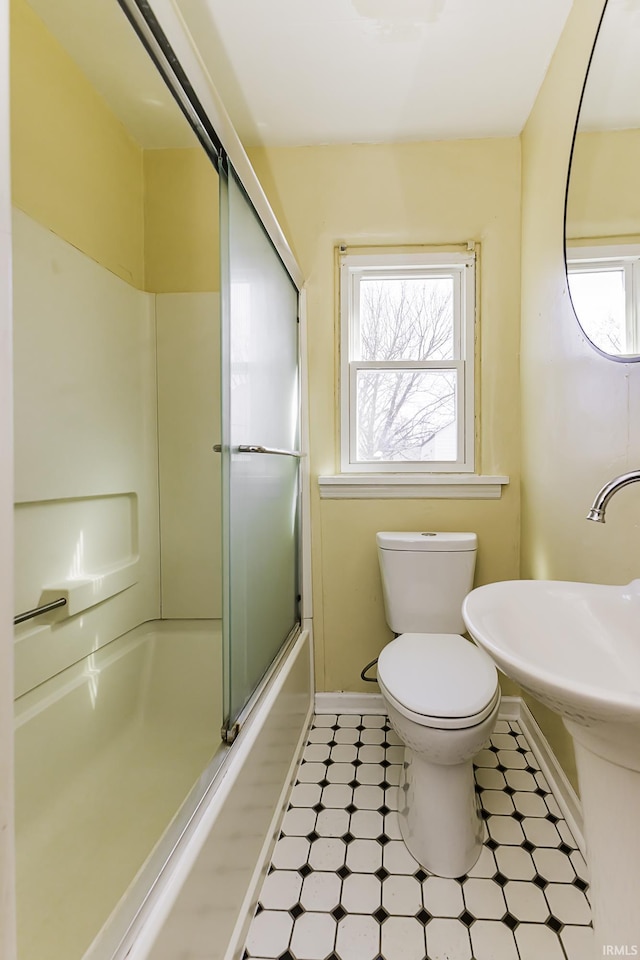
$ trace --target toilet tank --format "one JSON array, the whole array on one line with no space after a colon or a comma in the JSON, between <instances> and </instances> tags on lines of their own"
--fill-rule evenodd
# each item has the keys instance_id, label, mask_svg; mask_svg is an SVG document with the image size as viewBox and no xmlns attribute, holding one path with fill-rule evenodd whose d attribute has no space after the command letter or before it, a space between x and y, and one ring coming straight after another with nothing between
<instances>
[{"instance_id":1,"label":"toilet tank","mask_svg":"<svg viewBox=\"0 0 640 960\"><path fill-rule=\"evenodd\" d=\"M414 532L378 532L376 537L383 589L386 618L389 627L396 633L462 633L465 629L461 611L462 603L467 593L472 589L477 549L477 537L475 533Z\"/></svg>"}]
</instances>

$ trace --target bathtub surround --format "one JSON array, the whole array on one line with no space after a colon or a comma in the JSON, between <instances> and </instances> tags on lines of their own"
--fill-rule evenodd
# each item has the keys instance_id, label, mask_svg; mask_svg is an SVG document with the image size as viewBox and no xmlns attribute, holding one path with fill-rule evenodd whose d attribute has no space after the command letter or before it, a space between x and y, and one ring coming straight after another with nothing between
<instances>
[{"instance_id":1,"label":"bathtub surround","mask_svg":"<svg viewBox=\"0 0 640 960\"><path fill-rule=\"evenodd\" d=\"M20 634L19 821L20 956L73 958L83 953L131 880L136 894L125 897L102 931L94 955L111 954L149 890L163 898L163 908L131 948L146 951L177 897L179 910L212 889L200 884L202 864L218 880L220 913L215 919L215 938L222 952L235 931L237 914L280 809L279 801L307 725L311 703L310 632L300 635L240 735L237 750L219 749L224 776L212 783L207 762L217 746L221 722L221 650L205 642L189 664L187 637L178 637L168 664L154 642L144 653L130 627L148 618L183 613L192 619L220 615L218 502L220 461L211 448L218 440L219 333L217 175L197 149L142 149L90 87L68 55L21 0L16 0L14 112L23 122L14 139L15 159L24 172L16 198L18 295L15 316L22 339L17 355L20 443L20 597L70 577L95 575L95 584L112 578L114 565L137 575L113 596L89 597L79 616L54 623L29 623ZM152 863L159 872L175 841L184 847L160 882L134 874L177 809L178 817ZM103 162L115 166L113 178L101 178L82 133L98 126L105 142ZM130 837L114 821L120 783L128 779ZM72 730L58 730L45 764L47 790L38 783L39 757L63 714ZM48 432L38 460L40 438L28 432L31 421ZM195 709L200 726L196 733L179 725ZM190 703L170 702L171 680ZM53 129L61 131L53 158L46 151ZM177 761L170 756L170 743L186 742ZM126 849L119 853L111 835L122 833ZM180 805L195 782L198 796ZM55 12L44 3L42 16L55 21ZM32 130L26 119L48 113ZM81 3L72 28L85 22ZM204 693L206 710L198 709L197 689ZM153 71L133 33L128 36ZM295 310L290 309L290 330L296 335ZM45 490L49 466L55 487ZM170 729L155 737L167 716ZM61 856L70 869L59 873Z\"/></svg>"},{"instance_id":2,"label":"bathtub surround","mask_svg":"<svg viewBox=\"0 0 640 960\"><path fill-rule=\"evenodd\" d=\"M53 626L37 621L26 622L17 632L16 665L17 695L144 620L159 617L157 473L155 339L152 297L134 288L19 211L13 211L14 314L16 560L16 610L21 611L36 606L44 586L136 563L134 585L101 605L88 607L82 616Z\"/></svg>"},{"instance_id":3,"label":"bathtub surround","mask_svg":"<svg viewBox=\"0 0 640 960\"><path fill-rule=\"evenodd\" d=\"M49 167L38 127L15 137L16 159L27 171L15 217L38 241L16 244L21 292L14 316L24 340L15 360L20 372L19 413L22 458L33 470L22 469L23 486L46 484L47 470L30 445L30 421L59 426L63 461L54 460L54 491L20 501L20 595L58 580L91 574L108 581L115 565L146 574L96 605L91 596L78 617L26 626L21 636L18 824L20 959L111 955L125 936L127 955L146 956L166 920L158 950L171 943L173 908L200 911L202 895L209 901L211 882L201 884L203 869L218 886L220 914L206 914L222 953L246 915L237 916L272 834L311 708L310 631L291 641L268 689L262 693L232 751L218 743L223 708L215 701L223 680L221 651L205 642L189 664L187 637L176 639L169 666L155 643L142 653L134 632L123 633L123 626L181 611L193 620L220 614L216 479L221 463L211 447L221 439L216 413L219 378L216 169L189 149L144 149L132 140L124 180L82 182L77 160L92 153L82 142L82 104L69 105L78 71L54 38L16 1L27 25L14 52L22 97L15 111L28 116L29 96L49 106L51 128L59 111L63 134L54 162ZM85 191L116 192L109 210L117 221L113 248L101 249L81 216ZM73 729L66 738L61 731L47 755L48 791L38 785L38 759L62 712ZM109 138L114 129L129 143L125 130L83 83L82 91ZM134 831L128 838L114 821L121 781L130 781L127 822ZM38 165L50 190L58 190L62 203L39 205ZM198 732L181 728L179 722L198 706L197 687L205 694L206 710L197 709ZM128 268L127 239L142 256L142 272ZM176 811L170 828L140 874L137 870ZM67 843L68 874L58 874L59 842ZM294 345L297 331L294 294L287 320ZM171 703L171 681L176 682L189 704ZM150 603L131 612L142 593L141 583L153 592ZM47 53L47 79L29 61L36 58ZM100 234L100 202L91 208L94 232ZM110 835L122 833L126 848L119 855ZM174 763L169 744L189 743ZM131 181L138 192L135 204L126 201ZM34 369L39 390L24 389ZM176 843L179 852L156 881ZM294 384L282 410L288 421ZM65 706L52 710L66 684ZM55 21L55 12L44 3L42 16ZM53 430L41 456L52 455ZM85 22L81 3L72 27ZM77 766L63 754L68 741ZM144 477L130 476L142 462ZM110 160L124 167L117 149ZM41 561L28 563L34 547ZM155 734L168 716L169 728ZM144 215L140 232L138 198Z\"/></svg>"},{"instance_id":4,"label":"bathtub surround","mask_svg":"<svg viewBox=\"0 0 640 960\"><path fill-rule=\"evenodd\" d=\"M14 282L17 433L16 440L16 596L22 610L46 583L69 576L132 565L137 583L59 625L28 622L18 629L15 662L17 700L20 725L16 737L18 872L18 908L21 958L80 957L108 916L216 750L222 718L220 645L206 644L189 659L187 639L173 638L180 661L167 666L153 644L135 671L126 669L136 656L103 673L105 658L114 657L124 641L136 647L129 630L160 615L156 354L155 343L156 312L174 344L173 358L159 361L159 378L165 388L168 368L184 375L185 354L194 346L205 367L212 360L200 343L214 329L218 294L177 294L178 302L161 307L172 295L155 296L135 289L19 211L14 211ZM198 569L170 561L182 548L167 511L177 507L170 491L180 477L166 468L159 479L169 486L162 521L166 538L164 580L169 616L177 616L174 581L193 573L186 616L219 617L210 576L214 548L192 496L179 515L182 533L197 523L200 548L189 557ZM185 707L157 692L159 671L172 678L195 707L195 686L208 680L207 717L198 715L201 729L184 733L185 741L200 749L189 761L182 748L180 765L169 757ZM109 837L126 835L111 814L124 808L115 785L127 781L128 823L134 824L150 786L136 771L151 773L160 802L145 810L145 828L108 867L118 845ZM200 429L196 419L191 432L175 429L169 390L160 431L161 466L171 459L171 449ZM105 753L85 755L63 729L65 723L79 735L89 732ZM188 389L175 409L183 415L200 400L193 364ZM44 785L36 780L44 772L37 755L51 736L48 758L59 757ZM56 838L68 844L67 873L50 873L60 856ZM64 905L81 899L82 924L65 913ZM52 363L66 391L50 391ZM181 366L175 345L176 329L183 328ZM66 683L76 692L52 708ZM64 757L69 754L85 762L71 769ZM90 864L101 864L100 879L92 878ZM172 738L160 732L163 721L172 727ZM120 670L120 694L110 681ZM187 449L177 461L182 469L191 452ZM56 938L49 936L51 917L55 917ZM110 854L94 848L106 841ZM207 477L203 464L199 474L204 486ZM83 851L95 849L87 864Z\"/></svg>"},{"instance_id":5,"label":"bathtub surround","mask_svg":"<svg viewBox=\"0 0 640 960\"><path fill-rule=\"evenodd\" d=\"M220 298L217 292L158 293L155 297L157 352L159 472L162 617L222 618L221 579L221 498L219 462L212 452L213 443L220 440L220 393L218 382L220 363Z\"/></svg>"},{"instance_id":6,"label":"bathtub surround","mask_svg":"<svg viewBox=\"0 0 640 960\"><path fill-rule=\"evenodd\" d=\"M490 742L474 759L476 786L485 824L485 841L480 859L464 878L444 879L430 875L411 857L399 835L397 812L403 748L384 715L316 715L266 879L261 890L243 956L276 960L374 960L382 955L387 960L436 960L447 955L459 960L492 956L512 960L585 960L593 948L586 865L517 722L499 721Z\"/></svg>"},{"instance_id":7,"label":"bathtub surround","mask_svg":"<svg viewBox=\"0 0 640 960\"><path fill-rule=\"evenodd\" d=\"M215 293L152 294L137 290L18 210L14 212L14 311L20 321L15 327L16 461L16 610L34 607L43 587L72 577L134 565L134 586L99 606L90 606L84 618L59 623L54 629L60 642L52 646L47 618L20 627L16 678L18 695L74 660L146 620L163 617L220 617L219 502L219 471L210 447L219 429L219 401L216 386L219 364L219 295ZM67 389L52 393L50 381L51 366ZM162 580L160 584L160 537L163 542ZM185 557L185 539L192 545Z\"/></svg>"},{"instance_id":8,"label":"bathtub surround","mask_svg":"<svg viewBox=\"0 0 640 960\"><path fill-rule=\"evenodd\" d=\"M162 551L162 584L131 615L104 631L113 602L88 614L98 625L98 644L160 614L162 600L167 599L169 616L219 617L219 465L212 454L193 463L195 443L204 442L208 451L218 438L219 301L217 174L183 119L185 149L142 149L25 0L14 0L12 7L12 153L14 164L13 196L20 225L35 221L42 228L33 235L49 238L52 271L41 273L45 261L31 263L29 241L21 243L16 265L19 300L15 315L34 328L24 332L16 361L20 393L15 436L30 460L20 460L16 499L26 503L30 496L21 479L50 476L53 463L59 463L60 502L83 496L88 509L107 494L125 495L131 499L131 519L121 538L126 557L139 556L143 582L155 563L154 579L159 580ZM85 558L69 555L64 573L26 568L33 554L31 537L21 531L17 543L20 571L17 608L28 609L44 584L78 571ZM42 372L38 383L44 391L49 367L59 350L58 377L75 385L75 397L41 400L50 418L43 449L31 434L40 421L38 400L27 385L35 358L40 358ZM66 303L53 324L46 307L63 293L55 263L56 250L66 265ZM102 354L95 344L112 344L108 366L105 354L99 386L91 379ZM84 314L72 303L81 270L86 281ZM47 657L47 629L38 631L38 620L22 631L36 634L40 653ZM147 391L143 405L126 389L144 375ZM186 582L197 610L171 600ZM38 514L55 513L55 491L40 489L37 500L51 504ZM108 313L116 291L120 299L117 331ZM139 434L126 448L122 438L132 438L135 419L127 411L140 411ZM144 475L118 477L134 463L144 463ZM121 561L115 556L93 558L97 570ZM154 547L149 537L160 516L160 530ZM80 424L86 432L62 430L63 424ZM176 360L188 389L179 390ZM39 125L29 121L43 112L44 99L48 108ZM58 637L79 627L68 624L59 628ZM89 310L92 289L101 307ZM129 595L115 600L116 606L133 602ZM145 336L140 336L143 311L147 314ZM111 447L105 449L103 431L109 432ZM75 455L82 448L88 455L85 463ZM41 350L49 336L55 349ZM194 538L199 549L184 550ZM41 672L45 665L35 656L33 661ZM95 413L98 393L103 413ZM68 487L64 471L76 479Z\"/></svg>"},{"instance_id":9,"label":"bathtub surround","mask_svg":"<svg viewBox=\"0 0 640 960\"><path fill-rule=\"evenodd\" d=\"M218 438L219 301L217 176L182 117L183 141L195 146L182 149L142 149L27 3L15 0L12 5L12 150L14 163L13 198L21 224L35 220L49 238L52 263L57 250L67 265L67 301L53 323L47 307L62 291L54 268L44 281L43 262L33 262L28 241L15 250L18 330L28 315L31 328L20 340L16 360L21 394L15 436L32 458L21 476L42 478L51 474L54 459L75 478L73 490L62 480L59 504L46 484L37 504L18 508L18 610L33 607L43 585L78 571L88 558L65 554L65 571L48 569L48 558L39 548L35 564L33 544L65 522L62 513L74 501L79 509L78 549L88 550L88 529L79 541L85 511L115 504L111 491L131 499L131 517L121 535L124 557L93 557L95 570L139 556L136 580L162 579L151 596L132 609L132 592L89 612L81 632L77 623L57 627L71 657L80 655L78 636L90 630L92 648L150 618L164 616L220 617L220 469L209 449ZM46 453L34 439L31 425L41 423L37 399L29 381L36 358L40 358L43 374L34 386L42 388L59 350L58 378L76 381L75 407L70 411L43 399L49 418ZM22 629L30 637L19 658L20 690L28 689L29 678L21 676L27 646L35 648L26 670L47 676L45 664L53 652L43 620ZM146 395L136 444L123 445L142 406L126 388L144 374ZM74 284L83 270L87 305L92 285L100 309L76 310ZM91 377L102 356L105 366L101 378L102 413L89 425L88 409L95 411L97 387ZM119 463L125 470L144 461L144 475L128 476L124 487L113 473ZM23 531L23 517L30 512L42 519L45 527ZM120 518L105 515L100 529L105 537ZM99 344L110 344L111 383ZM116 290L120 299L115 324L108 311ZM62 428L82 420L86 434ZM16 499L30 499L19 477ZM104 449L104 432L111 428L112 447ZM87 462L93 463L93 489L86 476ZM118 360L126 350L127 375ZM147 325L144 337L139 335L144 311ZM55 350L41 349L49 337ZM125 411L115 423L113 410ZM185 603L173 600L181 590Z\"/></svg>"},{"instance_id":10,"label":"bathtub surround","mask_svg":"<svg viewBox=\"0 0 640 960\"><path fill-rule=\"evenodd\" d=\"M28 5L18 0L13 4L12 99L14 183L13 236L14 290L16 613L36 606L43 590L72 578L92 580L100 589L86 591L79 616L30 620L17 630L15 676L21 725L16 735L19 957L71 959L82 956L216 751L222 722L222 644L200 646L196 656L168 663L156 643L137 659L134 629L142 622L183 615L198 623L220 617L219 464L210 447L219 437L219 317L216 171L199 148L143 150ZM209 679L207 710L189 714L202 725L186 734L179 722L185 711L167 692L150 702L163 670L197 707L195 688ZM134 833L119 856L113 836L127 837L112 815L127 806ZM44 786L40 781L42 752L59 761ZM132 657L102 671L124 642L131 645ZM174 762L170 755L180 730L191 746ZM93 751L80 749L72 733L92 735ZM62 683L74 688L53 710ZM67 762L65 749L76 745L77 766ZM81 919L65 910L68 903L82 904ZM69 868L58 875L50 870L61 857ZM126 802L119 797L119 783L130 782ZM174 651L190 649L187 639L177 637ZM61 718L72 724L69 737L60 728ZM62 857L57 842L68 843L68 856ZM134 827L142 814L146 828ZM196 142L188 127L186 142Z\"/></svg>"}]
</instances>

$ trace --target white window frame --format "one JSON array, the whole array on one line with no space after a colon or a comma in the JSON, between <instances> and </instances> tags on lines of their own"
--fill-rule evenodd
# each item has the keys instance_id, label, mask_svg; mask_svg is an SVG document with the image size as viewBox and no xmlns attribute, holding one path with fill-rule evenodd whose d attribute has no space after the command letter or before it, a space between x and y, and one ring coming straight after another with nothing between
<instances>
[{"instance_id":1,"label":"white window frame","mask_svg":"<svg viewBox=\"0 0 640 960\"><path fill-rule=\"evenodd\" d=\"M622 270L624 274L625 292L625 328L627 350L619 356L633 356L640 353L640 243L630 244L603 244L583 246L567 244L566 258L568 275L580 273L606 272L612 270Z\"/></svg>"},{"instance_id":2,"label":"white window frame","mask_svg":"<svg viewBox=\"0 0 640 960\"><path fill-rule=\"evenodd\" d=\"M474 469L475 439L474 405L475 327L475 253L438 252L411 253L343 254L339 258L340 274L340 315L341 339L340 344L341 470L343 474L438 473L472 473ZM356 386L358 371L369 369L407 370L412 369L457 370L457 456L455 460L439 461L393 461L384 462L358 461L356 457ZM454 359L442 361L362 361L354 358L359 336L359 281L364 277L398 276L403 275L452 277L454 281Z\"/></svg>"}]
</instances>

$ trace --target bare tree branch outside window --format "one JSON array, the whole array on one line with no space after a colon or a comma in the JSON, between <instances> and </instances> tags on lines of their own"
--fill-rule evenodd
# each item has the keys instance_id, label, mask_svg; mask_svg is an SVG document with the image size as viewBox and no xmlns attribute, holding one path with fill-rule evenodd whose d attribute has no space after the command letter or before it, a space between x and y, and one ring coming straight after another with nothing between
<instances>
[{"instance_id":1,"label":"bare tree branch outside window","mask_svg":"<svg viewBox=\"0 0 640 960\"><path fill-rule=\"evenodd\" d=\"M440 459L433 454L434 440L456 424L455 394L456 370L396 369L358 370L357 389L358 423L358 459L366 461L412 461ZM404 361L447 360L453 358L453 283L451 278L423 278L363 279L360 284L360 359L364 361Z\"/></svg>"},{"instance_id":2,"label":"bare tree branch outside window","mask_svg":"<svg viewBox=\"0 0 640 960\"><path fill-rule=\"evenodd\" d=\"M573 273L569 271L569 283L573 304L580 323L590 340L606 353L617 354L626 352L626 312L624 273L622 269L614 270L595 270L593 272L583 271Z\"/></svg>"}]
</instances>

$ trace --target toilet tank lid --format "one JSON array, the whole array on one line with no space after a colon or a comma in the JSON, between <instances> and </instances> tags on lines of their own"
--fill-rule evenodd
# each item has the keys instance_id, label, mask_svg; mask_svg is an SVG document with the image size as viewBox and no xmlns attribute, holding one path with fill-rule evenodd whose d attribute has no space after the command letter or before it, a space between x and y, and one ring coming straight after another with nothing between
<instances>
[{"instance_id":1,"label":"toilet tank lid","mask_svg":"<svg viewBox=\"0 0 640 960\"><path fill-rule=\"evenodd\" d=\"M438 552L454 552L473 551L477 549L477 534L469 532L441 532L426 531L422 532L377 532L376 541L379 548L388 550Z\"/></svg>"}]
</instances>

